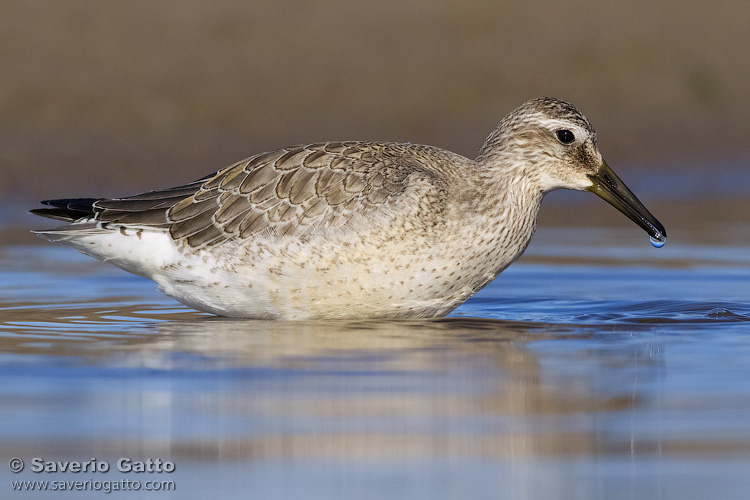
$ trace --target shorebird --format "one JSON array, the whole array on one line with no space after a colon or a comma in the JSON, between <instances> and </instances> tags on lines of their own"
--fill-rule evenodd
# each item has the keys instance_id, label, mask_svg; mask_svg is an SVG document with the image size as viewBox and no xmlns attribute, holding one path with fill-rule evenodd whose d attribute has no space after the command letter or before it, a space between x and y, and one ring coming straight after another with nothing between
<instances>
[{"instance_id":1,"label":"shorebird","mask_svg":"<svg viewBox=\"0 0 750 500\"><path fill-rule=\"evenodd\" d=\"M34 214L70 222L61 228L37 231L41 236L155 281L160 290L192 308L223 316L268 319L426 318L443 317L478 291L521 256L532 238L543 195L555 189L589 190L600 196L644 229L657 247L667 239L664 228L609 167L598 150L595 131L588 120L569 102L548 97L530 100L508 114L486 140L475 161L433 146L379 142L328 142L289 147L253 156L187 185L120 198L59 199L41 202L49 207L33 210Z\"/></svg>"}]
</instances>

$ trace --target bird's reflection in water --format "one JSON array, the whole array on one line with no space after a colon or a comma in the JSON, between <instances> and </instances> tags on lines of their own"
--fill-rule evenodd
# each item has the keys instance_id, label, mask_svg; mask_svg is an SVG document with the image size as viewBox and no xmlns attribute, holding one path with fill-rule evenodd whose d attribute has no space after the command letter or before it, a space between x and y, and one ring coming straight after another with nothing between
<instances>
[{"instance_id":1,"label":"bird's reflection in water","mask_svg":"<svg viewBox=\"0 0 750 500\"><path fill-rule=\"evenodd\" d=\"M571 371L546 363L547 355L533 347L546 342L586 340L594 334L581 327L462 318L420 322L297 322L243 321L208 318L193 321L164 323L157 334L125 336L98 361L150 370L152 385L146 377L135 394L124 390L119 409L124 413L133 412L133 397L143 398L137 406L141 420L170 421L170 430L157 441L150 433L128 443L142 451L160 443L167 448L150 450L203 459L246 459L309 458L334 459L445 456L518 457L596 454L616 445L603 436L594 421L601 412L626 410L639 402L638 382L621 379L615 384L593 386ZM601 363L610 373L615 359L623 366L619 373L636 375L626 361L643 358L625 349L608 349L602 360L590 352L585 380L591 380L590 369Z\"/></svg>"}]
</instances>

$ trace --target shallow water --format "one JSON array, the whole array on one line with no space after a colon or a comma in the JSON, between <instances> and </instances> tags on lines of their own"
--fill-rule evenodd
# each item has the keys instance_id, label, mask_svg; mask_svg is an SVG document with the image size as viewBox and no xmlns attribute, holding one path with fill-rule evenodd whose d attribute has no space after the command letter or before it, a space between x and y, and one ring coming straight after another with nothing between
<instances>
[{"instance_id":1,"label":"shallow water","mask_svg":"<svg viewBox=\"0 0 750 500\"><path fill-rule=\"evenodd\" d=\"M192 311L155 291L155 284L57 246L6 246L0 250L0 445L5 465L14 456L28 465L19 475L4 470L0 497L12 497L11 480L173 480L177 491L128 493L128 498L355 498L359 499L552 498L747 498L750 488L750 256L744 245L715 246L679 236L657 251L638 230L548 229L541 229L524 258L445 320L422 322L321 322L301 323L225 320ZM108 461L109 473L34 473L29 470L33 456L47 460ZM172 474L124 474L114 467L120 457L171 460L177 467ZM48 498L43 494L25 492L22 498Z\"/></svg>"}]
</instances>

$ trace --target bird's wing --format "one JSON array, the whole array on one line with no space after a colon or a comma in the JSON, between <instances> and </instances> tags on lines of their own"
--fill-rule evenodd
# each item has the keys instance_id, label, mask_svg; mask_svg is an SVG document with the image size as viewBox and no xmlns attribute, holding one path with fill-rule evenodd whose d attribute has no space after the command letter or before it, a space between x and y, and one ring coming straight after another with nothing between
<instances>
[{"instance_id":1,"label":"bird's wing","mask_svg":"<svg viewBox=\"0 0 750 500\"><path fill-rule=\"evenodd\" d=\"M391 215L395 205L402 201L405 193L431 185L438 176L419 159L430 153L406 144L346 142L332 142L286 148L255 156L221 170L215 174L187 185L161 191L154 191L126 198L97 200L92 206L100 222L139 226L167 227L173 239L185 241L192 249L215 244L234 238L246 238L261 234L276 237L287 235L299 237L321 226L327 229L343 229L355 227L356 222Z\"/></svg>"}]
</instances>

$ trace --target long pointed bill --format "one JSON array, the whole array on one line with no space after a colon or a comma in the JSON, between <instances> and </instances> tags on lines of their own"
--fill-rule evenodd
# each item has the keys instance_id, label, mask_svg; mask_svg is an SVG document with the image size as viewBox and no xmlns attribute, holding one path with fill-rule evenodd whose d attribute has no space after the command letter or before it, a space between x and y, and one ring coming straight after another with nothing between
<instances>
[{"instance_id":1,"label":"long pointed bill","mask_svg":"<svg viewBox=\"0 0 750 500\"><path fill-rule=\"evenodd\" d=\"M663 226L645 207L630 190L617 176L607 164L603 161L597 173L588 176L594 184L588 189L612 205L646 231L649 235L654 246L661 247L666 240L666 232Z\"/></svg>"}]
</instances>

